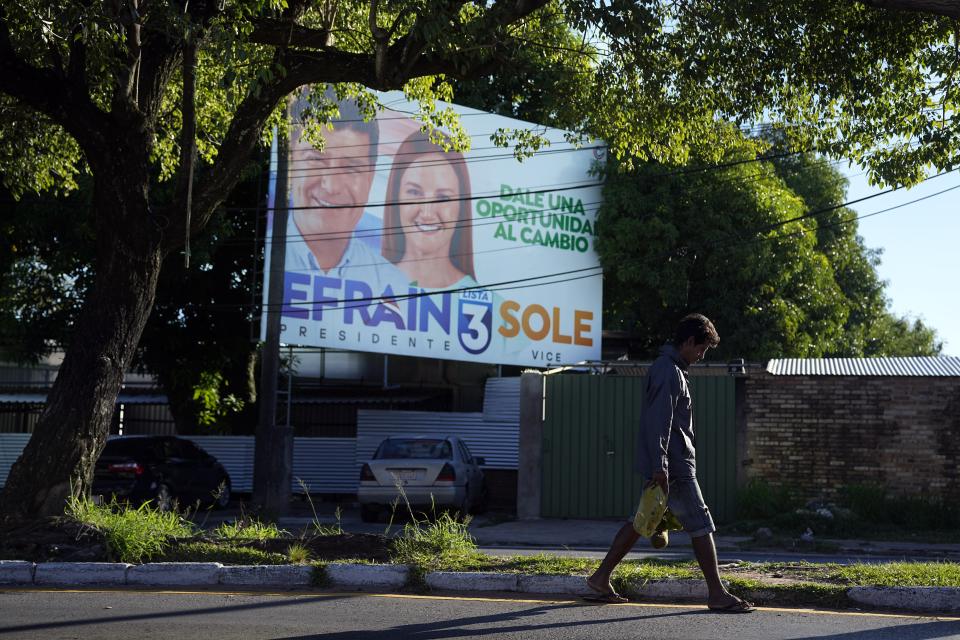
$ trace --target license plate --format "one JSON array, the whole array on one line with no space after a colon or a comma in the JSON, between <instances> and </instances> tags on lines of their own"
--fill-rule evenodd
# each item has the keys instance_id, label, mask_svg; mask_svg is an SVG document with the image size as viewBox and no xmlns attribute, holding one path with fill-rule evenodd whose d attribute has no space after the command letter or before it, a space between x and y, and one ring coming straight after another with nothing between
<instances>
[{"instance_id":1,"label":"license plate","mask_svg":"<svg viewBox=\"0 0 960 640\"><path fill-rule=\"evenodd\" d=\"M416 470L393 470L391 472L394 477L401 480L411 480L416 479L418 474Z\"/></svg>"}]
</instances>

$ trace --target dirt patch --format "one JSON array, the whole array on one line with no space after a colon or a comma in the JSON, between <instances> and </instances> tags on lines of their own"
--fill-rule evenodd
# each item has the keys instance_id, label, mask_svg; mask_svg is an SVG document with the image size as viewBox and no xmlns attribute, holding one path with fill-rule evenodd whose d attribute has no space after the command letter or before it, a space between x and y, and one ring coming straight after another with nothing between
<instances>
[{"instance_id":1,"label":"dirt patch","mask_svg":"<svg viewBox=\"0 0 960 640\"><path fill-rule=\"evenodd\" d=\"M256 549L261 551L286 555L289 547L294 544L302 545L307 548L313 560L324 561L333 561L349 559L364 560L376 562L387 562L390 558L389 539L385 536L376 534L345 533L337 535L314 536L305 538L293 537L285 537L262 540L236 540L224 541L220 539L208 537L201 537L184 540L177 542L194 542L199 541L215 544L221 543L236 547Z\"/></svg>"},{"instance_id":2,"label":"dirt patch","mask_svg":"<svg viewBox=\"0 0 960 640\"><path fill-rule=\"evenodd\" d=\"M35 562L67 561L74 562L84 561L88 562L108 560L108 552L104 535L98 529L64 518L51 518L28 522L10 522L0 525L0 559L11 560L27 560Z\"/></svg>"}]
</instances>

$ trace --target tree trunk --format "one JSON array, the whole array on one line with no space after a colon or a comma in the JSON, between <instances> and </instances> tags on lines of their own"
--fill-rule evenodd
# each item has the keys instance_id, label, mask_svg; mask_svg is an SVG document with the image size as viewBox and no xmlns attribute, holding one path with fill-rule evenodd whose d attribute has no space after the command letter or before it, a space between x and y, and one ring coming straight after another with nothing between
<instances>
[{"instance_id":1,"label":"tree trunk","mask_svg":"<svg viewBox=\"0 0 960 640\"><path fill-rule=\"evenodd\" d=\"M41 417L23 453L12 468L0 498L0 513L24 519L63 514L67 496L89 494L94 466L104 446L122 381L152 308L163 257L160 232L153 220L147 201L147 162L128 161L133 155L118 152L106 171L103 164L93 163L97 214L97 259L95 283L81 310L72 338Z\"/></svg>"}]
</instances>

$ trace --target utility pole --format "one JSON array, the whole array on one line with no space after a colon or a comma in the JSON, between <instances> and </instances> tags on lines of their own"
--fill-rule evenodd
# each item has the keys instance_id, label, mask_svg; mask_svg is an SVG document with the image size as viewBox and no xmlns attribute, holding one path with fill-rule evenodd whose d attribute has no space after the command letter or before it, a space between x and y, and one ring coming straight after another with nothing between
<instances>
[{"instance_id":1,"label":"utility pole","mask_svg":"<svg viewBox=\"0 0 960 640\"><path fill-rule=\"evenodd\" d=\"M265 514L276 517L285 514L289 501L292 475L293 445L293 427L277 424L276 415L278 381L281 315L288 216L289 142L289 128L285 131L277 131L277 169L272 230L270 237L270 262L268 288L266 335L261 354L261 379L259 399L259 419L255 437L255 451L253 501ZM284 124L288 127L290 111L288 102L285 112Z\"/></svg>"}]
</instances>

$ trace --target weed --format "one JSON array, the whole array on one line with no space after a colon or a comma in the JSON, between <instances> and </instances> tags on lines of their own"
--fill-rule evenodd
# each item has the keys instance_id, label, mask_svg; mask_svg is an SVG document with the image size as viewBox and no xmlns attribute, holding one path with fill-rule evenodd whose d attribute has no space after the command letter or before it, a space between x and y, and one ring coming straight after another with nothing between
<instances>
[{"instance_id":1,"label":"weed","mask_svg":"<svg viewBox=\"0 0 960 640\"><path fill-rule=\"evenodd\" d=\"M297 478L298 483L302 489L313 514L313 519L310 527L316 535L325 536L331 536L342 535L343 531L341 525L342 510L338 505L335 511L335 517L336 523L333 525L325 525L321 524L307 484L301 478Z\"/></svg>"},{"instance_id":2,"label":"weed","mask_svg":"<svg viewBox=\"0 0 960 640\"><path fill-rule=\"evenodd\" d=\"M475 556L478 552L475 542L468 532L469 517L466 522L461 522L448 513L443 512L432 521L426 520L414 520L404 526L403 532L393 543L394 560L398 562L433 568L458 563Z\"/></svg>"},{"instance_id":3,"label":"weed","mask_svg":"<svg viewBox=\"0 0 960 640\"><path fill-rule=\"evenodd\" d=\"M435 517L418 519L411 506L402 487L398 482L399 498L403 499L412 520L405 525L402 534L392 542L394 562L413 565L413 582L422 581L422 572L458 564L468 561L479 555L474 539L470 535L468 529L471 518L467 514L461 520L454 514L445 511L436 516L435 504L430 508ZM392 525L397 504L395 501L387 529Z\"/></svg>"},{"instance_id":4,"label":"weed","mask_svg":"<svg viewBox=\"0 0 960 640\"><path fill-rule=\"evenodd\" d=\"M313 569L311 575L311 586L323 588L329 586L331 582L326 571L326 562L315 562L313 565Z\"/></svg>"},{"instance_id":5,"label":"weed","mask_svg":"<svg viewBox=\"0 0 960 640\"><path fill-rule=\"evenodd\" d=\"M960 510L942 500L926 497L889 495L885 487L873 485L851 485L844 488L842 494L845 505L863 521L876 524L890 524L906 530L950 530L960 526Z\"/></svg>"},{"instance_id":6,"label":"weed","mask_svg":"<svg viewBox=\"0 0 960 640\"><path fill-rule=\"evenodd\" d=\"M90 497L72 495L68 501L67 515L77 521L97 528L104 533L109 553L122 562L136 563L156 557L169 547L171 538L192 536L194 532L193 525L174 512L161 511L147 503L135 509L117 502L115 498L105 505L96 505Z\"/></svg>"},{"instance_id":7,"label":"weed","mask_svg":"<svg viewBox=\"0 0 960 640\"><path fill-rule=\"evenodd\" d=\"M305 564L309 563L311 558L310 553L306 546L299 544L291 544L287 550L287 557L291 564Z\"/></svg>"},{"instance_id":8,"label":"weed","mask_svg":"<svg viewBox=\"0 0 960 640\"><path fill-rule=\"evenodd\" d=\"M263 523L257 519L242 516L233 522L223 522L213 530L213 536L227 540L254 540L263 541L269 539L275 539L287 535L286 531L278 529L274 523Z\"/></svg>"},{"instance_id":9,"label":"weed","mask_svg":"<svg viewBox=\"0 0 960 640\"><path fill-rule=\"evenodd\" d=\"M737 499L737 517L745 519L768 519L783 513L792 511L798 506L798 502L789 489L785 487L774 487L762 479L753 478L744 487L738 490Z\"/></svg>"}]
</instances>

